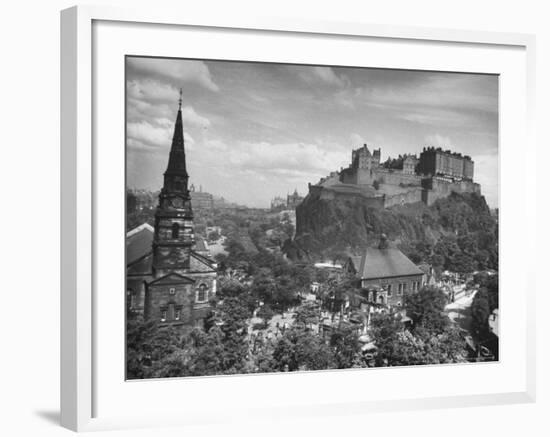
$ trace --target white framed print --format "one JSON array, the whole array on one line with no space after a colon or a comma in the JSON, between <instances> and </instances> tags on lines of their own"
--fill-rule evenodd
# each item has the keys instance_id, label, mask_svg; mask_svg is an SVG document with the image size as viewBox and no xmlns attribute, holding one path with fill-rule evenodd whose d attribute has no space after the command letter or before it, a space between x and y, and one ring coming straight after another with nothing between
<instances>
[{"instance_id":1,"label":"white framed print","mask_svg":"<svg viewBox=\"0 0 550 437\"><path fill-rule=\"evenodd\" d=\"M181 11L143 11L78 6L61 12L62 155L62 346L61 425L76 430L216 423L317 415L530 402L535 398L534 297L534 219L526 206L535 202L535 175L527 159L533 155L534 36L528 35L348 23L198 16Z\"/></svg>"}]
</instances>

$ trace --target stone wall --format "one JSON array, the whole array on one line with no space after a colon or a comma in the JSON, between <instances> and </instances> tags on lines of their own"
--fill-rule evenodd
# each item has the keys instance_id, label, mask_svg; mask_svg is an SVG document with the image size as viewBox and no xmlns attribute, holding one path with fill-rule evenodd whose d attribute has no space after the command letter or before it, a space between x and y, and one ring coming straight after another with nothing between
<instances>
[{"instance_id":1,"label":"stone wall","mask_svg":"<svg viewBox=\"0 0 550 437\"><path fill-rule=\"evenodd\" d=\"M146 310L146 317L157 321L163 324L192 324L194 321L193 312L193 308L195 301L195 294L193 284L164 284L160 285L151 285L147 287ZM162 320L162 311L166 311L166 317ZM179 320L176 319L176 311L179 311Z\"/></svg>"},{"instance_id":2,"label":"stone wall","mask_svg":"<svg viewBox=\"0 0 550 437\"><path fill-rule=\"evenodd\" d=\"M319 194L319 199L327 201L332 201L337 198L346 200L345 199L353 200L360 196L365 202L368 207L384 208L384 196L374 196L366 194L362 194L358 191L347 192L343 192L331 189L322 189Z\"/></svg>"},{"instance_id":3,"label":"stone wall","mask_svg":"<svg viewBox=\"0 0 550 437\"><path fill-rule=\"evenodd\" d=\"M394 206L424 201L423 200L423 192L424 190L420 187L409 189L401 193L397 193L392 195L385 196L384 201L384 207L387 208Z\"/></svg>"},{"instance_id":4,"label":"stone wall","mask_svg":"<svg viewBox=\"0 0 550 437\"><path fill-rule=\"evenodd\" d=\"M406 295L416 292L424 285L424 275L420 274L418 275L405 276L399 277L385 278L365 279L361 281L361 285L364 289L372 286L385 287L387 291L379 291L378 294L374 293L372 297L378 303L381 295L384 303L390 306L402 306Z\"/></svg>"},{"instance_id":5,"label":"stone wall","mask_svg":"<svg viewBox=\"0 0 550 437\"><path fill-rule=\"evenodd\" d=\"M480 185L468 180L457 181L443 177L425 177L415 174L407 174L400 170L392 170L380 168L370 170L349 168L341 171L338 182L334 174L330 179L324 179L324 183L317 185L309 185L309 193L328 201L359 196L370 202L369 206L384 208L410 203L421 202L431 205L438 199L447 197L452 193L480 193ZM373 187L374 180L383 185L389 185L397 188L384 192L383 186L378 192Z\"/></svg>"},{"instance_id":6,"label":"stone wall","mask_svg":"<svg viewBox=\"0 0 550 437\"><path fill-rule=\"evenodd\" d=\"M442 178L435 177L423 179L422 186L425 188L423 196L423 201L428 205L432 205L437 199L448 197L452 192L461 193L475 193L480 194L480 185L470 181L453 181Z\"/></svg>"},{"instance_id":7,"label":"stone wall","mask_svg":"<svg viewBox=\"0 0 550 437\"><path fill-rule=\"evenodd\" d=\"M376 170L370 169L359 168L357 169L349 168L342 171L340 178L341 182L345 184L360 185L372 185L372 184L376 178Z\"/></svg>"},{"instance_id":8,"label":"stone wall","mask_svg":"<svg viewBox=\"0 0 550 437\"><path fill-rule=\"evenodd\" d=\"M421 185L422 177L418 175L414 174L409 174L404 172L400 170L391 170L382 168L378 168L375 173L375 177L378 182L387 184L392 185L398 185L402 184L407 185Z\"/></svg>"},{"instance_id":9,"label":"stone wall","mask_svg":"<svg viewBox=\"0 0 550 437\"><path fill-rule=\"evenodd\" d=\"M214 276L203 276L195 274L187 274L186 276L193 279L195 283L164 283L161 279L160 283L153 283L146 286L145 297L145 316L158 321L162 324L183 325L192 325L198 323L205 316L205 308L207 311L210 307L209 301L216 295L216 281ZM199 291L201 286L205 286L206 291L204 300L199 300ZM166 311L166 317L163 317L163 311Z\"/></svg>"}]
</instances>

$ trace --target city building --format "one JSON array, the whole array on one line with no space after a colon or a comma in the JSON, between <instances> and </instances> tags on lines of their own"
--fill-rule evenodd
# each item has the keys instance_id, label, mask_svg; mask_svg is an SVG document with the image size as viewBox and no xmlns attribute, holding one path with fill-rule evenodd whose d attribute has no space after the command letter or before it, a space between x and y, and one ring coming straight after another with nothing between
<instances>
[{"instance_id":1,"label":"city building","mask_svg":"<svg viewBox=\"0 0 550 437\"><path fill-rule=\"evenodd\" d=\"M186 163L180 98L173 138L162 189L158 197L154 230L148 225L143 225L128 233L127 238L127 304L129 309L143 312L145 317L155 319L163 324L177 327L200 325L210 311L210 302L216 293L216 264L204 254L204 245L197 250L197 241L194 234L194 226Z\"/></svg>"},{"instance_id":2,"label":"city building","mask_svg":"<svg viewBox=\"0 0 550 437\"><path fill-rule=\"evenodd\" d=\"M214 199L212 194L202 191L202 186L199 187L199 191L196 191L194 184L191 184L189 191L190 191L191 202L192 208L196 211L211 211L214 207Z\"/></svg>"},{"instance_id":3,"label":"city building","mask_svg":"<svg viewBox=\"0 0 550 437\"><path fill-rule=\"evenodd\" d=\"M271 200L271 210L276 211L282 210L286 208L287 203L283 197L281 197L277 196Z\"/></svg>"},{"instance_id":4,"label":"city building","mask_svg":"<svg viewBox=\"0 0 550 437\"><path fill-rule=\"evenodd\" d=\"M425 273L398 249L390 245L385 235L382 235L378 247L368 247L361 256L354 256L350 257L346 266L347 271L355 275L361 282L361 288L368 291L367 301L392 306L401 307L407 294L414 293L420 290L424 283Z\"/></svg>"}]
</instances>

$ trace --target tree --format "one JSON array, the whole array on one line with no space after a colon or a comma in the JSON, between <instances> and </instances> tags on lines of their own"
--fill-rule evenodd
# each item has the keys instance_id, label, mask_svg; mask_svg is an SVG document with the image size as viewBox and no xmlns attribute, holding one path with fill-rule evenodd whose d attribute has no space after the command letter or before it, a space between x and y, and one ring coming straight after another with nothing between
<instances>
[{"instance_id":1,"label":"tree","mask_svg":"<svg viewBox=\"0 0 550 437\"><path fill-rule=\"evenodd\" d=\"M296 343L296 356L300 370L321 370L328 369L333 367L334 359L332 351L321 338L310 331L297 331L301 334L298 335Z\"/></svg>"},{"instance_id":2,"label":"tree","mask_svg":"<svg viewBox=\"0 0 550 437\"><path fill-rule=\"evenodd\" d=\"M275 313L272 309L268 304L263 304L259 309L257 313L257 316L263 319L265 324L266 324L272 319L275 314Z\"/></svg>"},{"instance_id":3,"label":"tree","mask_svg":"<svg viewBox=\"0 0 550 437\"><path fill-rule=\"evenodd\" d=\"M229 279L224 279L220 280L220 288L219 292L220 297L236 297L240 295L246 291L246 287L240 282L236 279L232 278L227 278Z\"/></svg>"},{"instance_id":4,"label":"tree","mask_svg":"<svg viewBox=\"0 0 550 437\"><path fill-rule=\"evenodd\" d=\"M472 302L471 309L472 320L471 324L472 334L476 340L480 341L486 338L490 332L488 320L491 313L489 304L488 293L484 287L477 292Z\"/></svg>"},{"instance_id":5,"label":"tree","mask_svg":"<svg viewBox=\"0 0 550 437\"><path fill-rule=\"evenodd\" d=\"M132 317L128 317L126 334L127 338L127 375L128 379L137 379L148 378L153 376L154 367L156 363L173 353L181 347L181 337L171 326L159 327L156 322L149 320L144 320L142 315Z\"/></svg>"},{"instance_id":6,"label":"tree","mask_svg":"<svg viewBox=\"0 0 550 437\"><path fill-rule=\"evenodd\" d=\"M319 323L319 305L315 302L305 302L297 308L295 316L296 325L305 327L311 329L312 325Z\"/></svg>"},{"instance_id":7,"label":"tree","mask_svg":"<svg viewBox=\"0 0 550 437\"><path fill-rule=\"evenodd\" d=\"M319 370L333 368L334 358L331 350L319 337L308 330L294 327L285 332L276 345L273 354L273 358L272 365L274 369L281 371L312 370Z\"/></svg>"},{"instance_id":8,"label":"tree","mask_svg":"<svg viewBox=\"0 0 550 437\"><path fill-rule=\"evenodd\" d=\"M377 366L384 366L396 364L402 361L400 358L403 354L401 350L401 345L399 339L400 334L403 330L403 325L400 319L390 314L373 314L371 321L370 334L374 341L377 348L376 361Z\"/></svg>"},{"instance_id":9,"label":"tree","mask_svg":"<svg viewBox=\"0 0 550 437\"><path fill-rule=\"evenodd\" d=\"M127 348L126 353L126 373L128 379L142 379L150 376L150 366L152 365L153 339L157 329L156 323L150 321L146 321L140 316L136 316L132 317L129 315L127 320L126 337Z\"/></svg>"},{"instance_id":10,"label":"tree","mask_svg":"<svg viewBox=\"0 0 550 437\"><path fill-rule=\"evenodd\" d=\"M208 333L202 344L195 346L193 355L187 364L188 371L190 375L215 375L223 372L224 371L222 358L224 354L223 333L218 327L213 327Z\"/></svg>"},{"instance_id":11,"label":"tree","mask_svg":"<svg viewBox=\"0 0 550 437\"><path fill-rule=\"evenodd\" d=\"M372 321L371 334L375 341L377 348L376 362L378 366L389 366L412 365L464 362L466 357L465 342L461 336L458 327L450 325L444 328L442 332L436 334L430 333L425 329L421 328L412 332L404 329L399 319L391 315L375 315Z\"/></svg>"},{"instance_id":12,"label":"tree","mask_svg":"<svg viewBox=\"0 0 550 437\"><path fill-rule=\"evenodd\" d=\"M323 307L332 312L338 312L346 300L346 298L356 293L359 285L357 280L352 277L345 277L338 281L331 282L329 286L322 297L323 303Z\"/></svg>"},{"instance_id":13,"label":"tree","mask_svg":"<svg viewBox=\"0 0 550 437\"><path fill-rule=\"evenodd\" d=\"M353 366L357 360L357 357L360 353L360 345L357 332L349 326L342 326L331 335L330 344L334 351L334 355L337 368L342 369L349 368Z\"/></svg>"},{"instance_id":14,"label":"tree","mask_svg":"<svg viewBox=\"0 0 550 437\"><path fill-rule=\"evenodd\" d=\"M422 288L419 292L407 295L405 298L404 308L406 309L406 314L412 319L413 329L423 328L431 333L441 333L450 322L444 311L447 302L447 298L444 292L439 288L431 286L427 286Z\"/></svg>"},{"instance_id":15,"label":"tree","mask_svg":"<svg viewBox=\"0 0 550 437\"><path fill-rule=\"evenodd\" d=\"M238 373L244 366L247 354L247 345L246 341L247 335L247 322L250 315L249 309L239 298L233 297L224 299L223 304L218 308L222 322L221 331L223 334L222 340L223 346L222 363L222 367L225 373Z\"/></svg>"},{"instance_id":16,"label":"tree","mask_svg":"<svg viewBox=\"0 0 550 437\"><path fill-rule=\"evenodd\" d=\"M216 231L210 231L212 232L208 233L208 237L207 237L209 242L214 242L220 239L220 234Z\"/></svg>"}]
</instances>

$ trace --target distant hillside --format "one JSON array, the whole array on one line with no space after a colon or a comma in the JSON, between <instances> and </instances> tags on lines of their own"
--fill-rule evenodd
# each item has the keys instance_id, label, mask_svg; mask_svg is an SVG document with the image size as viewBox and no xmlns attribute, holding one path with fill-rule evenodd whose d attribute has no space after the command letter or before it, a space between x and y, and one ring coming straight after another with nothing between
<instances>
[{"instance_id":1,"label":"distant hillside","mask_svg":"<svg viewBox=\"0 0 550 437\"><path fill-rule=\"evenodd\" d=\"M310 193L298 207L296 211L296 236L293 242L287 242L285 250L289 257L299 259L343 258L345 254L358 253L368 245L375 245L381 233L384 233L415 262L430 262L437 267L460 271L469 271L477 269L498 268L498 225L483 196L474 193L460 194L453 194L428 206L420 202L384 209L369 206L368 201L359 196L326 200Z\"/></svg>"}]
</instances>

